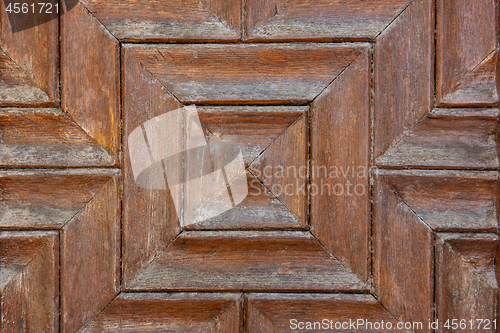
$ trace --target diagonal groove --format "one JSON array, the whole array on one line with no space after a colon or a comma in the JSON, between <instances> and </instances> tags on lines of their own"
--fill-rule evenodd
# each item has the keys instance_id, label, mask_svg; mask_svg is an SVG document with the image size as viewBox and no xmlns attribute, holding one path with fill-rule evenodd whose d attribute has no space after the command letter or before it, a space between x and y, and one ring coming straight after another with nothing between
<instances>
[{"instance_id":1,"label":"diagonal groove","mask_svg":"<svg viewBox=\"0 0 500 333\"><path fill-rule=\"evenodd\" d=\"M231 303L223 309L222 310L220 314L214 317L214 320L217 321L227 312L230 311L230 307L231 308L238 303L237 302L241 302L241 297L237 299L236 302L232 303Z\"/></svg>"},{"instance_id":2,"label":"diagonal groove","mask_svg":"<svg viewBox=\"0 0 500 333\"><path fill-rule=\"evenodd\" d=\"M6 51L0 48L0 53L3 53L7 59L8 58L14 64L15 64L24 75L30 82L33 86L37 88L44 93L49 101L51 101L47 92L40 87L33 79L31 75L18 63L13 59L11 57Z\"/></svg>"},{"instance_id":3,"label":"diagonal groove","mask_svg":"<svg viewBox=\"0 0 500 333\"><path fill-rule=\"evenodd\" d=\"M414 210L410 207L398 192L394 190L394 189L386 180L382 179L382 180L387 186L400 200L419 220L427 226L430 230L434 232L433 228Z\"/></svg>"},{"instance_id":4,"label":"diagonal groove","mask_svg":"<svg viewBox=\"0 0 500 333\"><path fill-rule=\"evenodd\" d=\"M88 206L90 202L92 202L95 197L102 192L104 188L109 185L109 183L113 181L112 177L111 179L104 184L102 186L85 204L85 205L76 212L70 219L60 226L59 230L63 230L63 228L75 219L79 214L82 211Z\"/></svg>"},{"instance_id":5,"label":"diagonal groove","mask_svg":"<svg viewBox=\"0 0 500 333\"><path fill-rule=\"evenodd\" d=\"M376 39L390 27L413 3L417 1L418 0L411 0L406 7L402 9L400 13L391 20L384 29L383 29L373 38L372 42L376 42Z\"/></svg>"},{"instance_id":6,"label":"diagonal groove","mask_svg":"<svg viewBox=\"0 0 500 333\"><path fill-rule=\"evenodd\" d=\"M314 103L318 97L322 95L324 91L328 89L333 83L335 81L354 63L357 59L363 55L363 53L362 51L358 51L358 54L345 66L346 67L342 69L339 74L334 77L313 99L310 103ZM362 43L361 45L367 45L366 43ZM346 59L345 56L344 59Z\"/></svg>"},{"instance_id":7,"label":"diagonal groove","mask_svg":"<svg viewBox=\"0 0 500 333\"><path fill-rule=\"evenodd\" d=\"M371 294L382 307L385 311L397 321L399 322L400 320L391 312L389 310L377 297L377 296L372 293Z\"/></svg>"},{"instance_id":8,"label":"diagonal groove","mask_svg":"<svg viewBox=\"0 0 500 333\"><path fill-rule=\"evenodd\" d=\"M154 74L141 62L139 62L139 65L147 71L166 91L182 106L184 105L179 99L179 98L172 93Z\"/></svg>"},{"instance_id":9,"label":"diagonal groove","mask_svg":"<svg viewBox=\"0 0 500 333\"><path fill-rule=\"evenodd\" d=\"M45 248L49 242L50 241L46 240L45 241L35 253L23 267L22 271L21 272L25 270L28 265L36 258L41 251L45 249ZM12 278L5 283L8 283L17 277L20 274L16 275ZM44 231L46 231L45 229ZM46 238L45 236L44 238ZM3 265L3 262L2 263Z\"/></svg>"},{"instance_id":10,"label":"diagonal groove","mask_svg":"<svg viewBox=\"0 0 500 333\"><path fill-rule=\"evenodd\" d=\"M258 307L254 305L253 308L254 306L255 311L262 315L261 316L265 318L272 324L273 324L274 328L278 330L273 330L273 333L275 332L278 333L287 333L284 331L273 322L269 316L268 316Z\"/></svg>"},{"instance_id":11,"label":"diagonal groove","mask_svg":"<svg viewBox=\"0 0 500 333\"><path fill-rule=\"evenodd\" d=\"M146 263L144 264L143 265L142 269L139 269L133 278L130 279L130 281L129 285L131 285L133 284L135 279L140 275L141 271L149 267L168 247L184 233L184 230L181 229L179 233L161 250L152 258Z\"/></svg>"},{"instance_id":12,"label":"diagonal groove","mask_svg":"<svg viewBox=\"0 0 500 333\"><path fill-rule=\"evenodd\" d=\"M210 14L225 27L231 31L235 32L235 27L231 27L228 22L226 22L214 12L210 6L205 3L205 0L200 0L200 3L203 4ZM236 28L238 28L237 26Z\"/></svg>"},{"instance_id":13,"label":"diagonal groove","mask_svg":"<svg viewBox=\"0 0 500 333\"><path fill-rule=\"evenodd\" d=\"M451 94L459 88L466 80L468 78L473 74L475 70L479 67L491 56L498 51L497 50L496 48L490 52L470 70L455 84L451 90L447 95Z\"/></svg>"},{"instance_id":14,"label":"diagonal groove","mask_svg":"<svg viewBox=\"0 0 500 333\"><path fill-rule=\"evenodd\" d=\"M287 7L290 6L293 1L296 1L294 0L289 0L279 8L276 5L275 7L275 11L273 15L260 25L253 27L252 32L254 32L256 31L263 26L267 24L272 20Z\"/></svg>"},{"instance_id":15,"label":"diagonal groove","mask_svg":"<svg viewBox=\"0 0 500 333\"><path fill-rule=\"evenodd\" d=\"M89 321L89 322L85 327L81 329L82 332L86 330L95 320L95 319L111 305L123 292L119 292L115 297L113 297L111 301L99 311L95 317L90 320ZM120 311L120 320L121 318L122 313ZM120 327L120 333L121 331L121 324Z\"/></svg>"},{"instance_id":16,"label":"diagonal groove","mask_svg":"<svg viewBox=\"0 0 500 333\"><path fill-rule=\"evenodd\" d=\"M95 16L94 15L82 2L78 0L78 1L83 8L87 11L88 15L98 23L107 33L110 36L118 43L121 45L120 41L113 35L99 19Z\"/></svg>"},{"instance_id":17,"label":"diagonal groove","mask_svg":"<svg viewBox=\"0 0 500 333\"><path fill-rule=\"evenodd\" d=\"M376 158L375 157L375 162L380 158L384 156L389 153L392 149L396 148L398 144L410 134L411 134L416 127L423 121L428 118L430 114L433 110L431 106L431 109L413 126L409 129L407 129L403 132L401 136L395 143L391 145L382 153Z\"/></svg>"},{"instance_id":18,"label":"diagonal groove","mask_svg":"<svg viewBox=\"0 0 500 333\"><path fill-rule=\"evenodd\" d=\"M353 275L356 280L357 283L365 286L366 287L367 287L366 283L363 283L348 267L344 265L344 263L328 249L311 230L306 231L313 236L318 243L319 244L324 248L326 252L330 254L334 259L336 259L339 264L348 272Z\"/></svg>"},{"instance_id":19,"label":"diagonal groove","mask_svg":"<svg viewBox=\"0 0 500 333\"><path fill-rule=\"evenodd\" d=\"M289 208L267 187L264 183L249 170L246 170L250 175L262 185L273 197L279 201L284 208L294 216L297 217L295 213L291 212Z\"/></svg>"},{"instance_id":20,"label":"diagonal groove","mask_svg":"<svg viewBox=\"0 0 500 333\"><path fill-rule=\"evenodd\" d=\"M59 109L60 110L67 116L71 123L72 123L77 126L90 142L94 144L98 147L99 147L102 153L108 158L113 159L113 158L105 148L104 148L91 136L67 113L63 110ZM53 137L60 141L62 143L67 145L68 147L73 149L72 147L53 135L52 133L48 132L46 133L48 133Z\"/></svg>"},{"instance_id":21,"label":"diagonal groove","mask_svg":"<svg viewBox=\"0 0 500 333\"><path fill-rule=\"evenodd\" d=\"M69 120L78 127L85 136L93 143L101 149L103 153L107 155L107 157L112 158L106 150L93 138L68 114L61 109L57 109L61 111L65 115L66 115ZM65 142L61 139L53 134L52 132L48 131L47 131L40 125L28 118L23 118L26 120L40 128L42 132L48 134L55 139L66 146L71 149L74 149L71 145Z\"/></svg>"},{"instance_id":22,"label":"diagonal groove","mask_svg":"<svg viewBox=\"0 0 500 333\"><path fill-rule=\"evenodd\" d=\"M443 240L444 245L448 247L452 253L458 257L460 261L461 261L469 268L474 268L469 270L475 275L473 276L475 276L484 283L491 287L496 288L498 287L493 286L479 274L478 275L476 269L479 269L475 265L464 260L462 255L457 251L454 248L449 242L444 242ZM480 269L484 271L484 269L480 268ZM438 236L439 238L439 234L438 232Z\"/></svg>"},{"instance_id":23,"label":"diagonal groove","mask_svg":"<svg viewBox=\"0 0 500 333\"><path fill-rule=\"evenodd\" d=\"M291 127L297 123L303 118L305 117L304 115L300 115L291 123L268 145L251 161L249 163L249 167L260 157L264 154L271 145L279 138Z\"/></svg>"}]
</instances>

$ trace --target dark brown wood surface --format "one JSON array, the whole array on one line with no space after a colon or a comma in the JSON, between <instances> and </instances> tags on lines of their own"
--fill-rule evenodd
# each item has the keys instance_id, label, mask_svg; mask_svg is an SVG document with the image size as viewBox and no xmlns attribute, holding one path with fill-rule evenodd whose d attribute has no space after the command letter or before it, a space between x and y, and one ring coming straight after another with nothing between
<instances>
[{"instance_id":1,"label":"dark brown wood surface","mask_svg":"<svg viewBox=\"0 0 500 333\"><path fill-rule=\"evenodd\" d=\"M83 332L169 332L213 332L236 333L242 332L242 305L241 294L165 293L121 293Z\"/></svg>"},{"instance_id":2,"label":"dark brown wood surface","mask_svg":"<svg viewBox=\"0 0 500 333\"><path fill-rule=\"evenodd\" d=\"M90 15L85 7L79 2L69 11L67 7L72 1L68 1L63 8L67 13L61 17L61 106L97 144L103 147L113 160L112 166L118 164L117 158L119 147L120 92L120 46L118 42L101 24L97 19Z\"/></svg>"},{"instance_id":3,"label":"dark brown wood surface","mask_svg":"<svg viewBox=\"0 0 500 333\"><path fill-rule=\"evenodd\" d=\"M374 108L373 139L374 159L383 154L413 128L431 109L433 90L433 38L431 34L425 33L434 28L434 14L431 0L418 0L412 2L404 12L378 37L374 50L374 94L373 98Z\"/></svg>"},{"instance_id":4,"label":"dark brown wood surface","mask_svg":"<svg viewBox=\"0 0 500 333\"><path fill-rule=\"evenodd\" d=\"M37 109L31 108L1 108L0 113L0 127L2 131L2 149L0 153L1 158L0 165L4 167L58 167L103 166L113 163L113 158L98 144L90 137L62 110L50 108Z\"/></svg>"},{"instance_id":5,"label":"dark brown wood surface","mask_svg":"<svg viewBox=\"0 0 500 333\"><path fill-rule=\"evenodd\" d=\"M492 0L476 1L459 0L455 1L437 0L436 67L437 80L436 91L437 103L441 106L492 106L498 104L498 86L496 82L498 55L498 3Z\"/></svg>"},{"instance_id":6,"label":"dark brown wood surface","mask_svg":"<svg viewBox=\"0 0 500 333\"><path fill-rule=\"evenodd\" d=\"M338 1L332 0L292 0L288 1L278 0L267 1L259 0L247 0L246 5L248 20L246 28L248 41L307 41L311 40L326 41L371 41L387 27L412 1L406 0L371 0L367 1L357 0L342 0Z\"/></svg>"},{"instance_id":7,"label":"dark brown wood surface","mask_svg":"<svg viewBox=\"0 0 500 333\"><path fill-rule=\"evenodd\" d=\"M467 320L465 332L495 331L468 320L500 320L498 216L499 208L498 0L181 0L137 1L61 0L60 14L40 16L8 13L8 0L0 1L0 331L59 332L293 332L292 318L302 322L366 320L393 324L392 328L349 327L347 331L399 331L397 322L410 323L409 332L458 331L444 325L448 319ZM146 173L133 174L146 165ZM440 327L428 326L437 319ZM346 331L330 327L324 331Z\"/></svg>"},{"instance_id":8,"label":"dark brown wood surface","mask_svg":"<svg viewBox=\"0 0 500 333\"><path fill-rule=\"evenodd\" d=\"M166 250L151 262L149 266L139 273L130 284L130 290L135 291L181 290L186 291L262 291L266 290L287 291L364 291L366 287L334 257L307 232L221 232L202 231L198 232L184 232L168 246Z\"/></svg>"},{"instance_id":9,"label":"dark brown wood surface","mask_svg":"<svg viewBox=\"0 0 500 333\"><path fill-rule=\"evenodd\" d=\"M498 176L497 172L450 171L436 170L430 171L403 170L382 173L381 177L400 198L407 204L409 208L429 225L433 230L449 232L496 232L498 228L497 219Z\"/></svg>"},{"instance_id":10,"label":"dark brown wood surface","mask_svg":"<svg viewBox=\"0 0 500 333\"><path fill-rule=\"evenodd\" d=\"M397 322L393 316L385 310L372 295L338 294L258 294L250 293L246 298L247 315L245 319L248 332L295 332L302 326L306 332L308 323L312 323L310 331L316 331L339 332L351 330L349 319L355 318L359 320L363 320L365 324L361 325L354 331L371 332L380 331L373 328L373 323L384 321L387 328L388 323L396 327ZM399 332L404 331L396 329L384 329L385 332ZM338 323L349 323L343 327L334 327ZM372 323L371 330L368 322ZM319 322L321 325L314 324Z\"/></svg>"},{"instance_id":11,"label":"dark brown wood surface","mask_svg":"<svg viewBox=\"0 0 500 333\"><path fill-rule=\"evenodd\" d=\"M163 0L151 2L93 0L80 1L114 36L122 41L127 42L210 41L238 41L241 31L241 0L214 0L192 1Z\"/></svg>"},{"instance_id":12,"label":"dark brown wood surface","mask_svg":"<svg viewBox=\"0 0 500 333\"><path fill-rule=\"evenodd\" d=\"M377 165L381 167L402 168L430 168L443 169L447 168L454 169L498 169L499 165L496 137L498 114L498 109L434 109L412 129L410 133L403 138L383 155L376 159Z\"/></svg>"},{"instance_id":13,"label":"dark brown wood surface","mask_svg":"<svg viewBox=\"0 0 500 333\"><path fill-rule=\"evenodd\" d=\"M28 16L18 15L14 17L9 17L6 8L7 2L3 1L0 5L0 54L4 54L0 58L0 106L35 106L54 107L58 105L59 99L59 65L57 60L59 56L59 20L56 18L27 29L22 28L32 25ZM16 81L11 81L14 75L21 80L21 87L15 87Z\"/></svg>"},{"instance_id":14,"label":"dark brown wood surface","mask_svg":"<svg viewBox=\"0 0 500 333\"><path fill-rule=\"evenodd\" d=\"M370 82L370 53L367 49L312 103L311 122L311 207L311 231L327 248L351 268L363 282L368 280L369 264L369 187L369 169L370 159L369 152L361 147L370 145L369 123L370 104L369 100Z\"/></svg>"},{"instance_id":15,"label":"dark brown wood surface","mask_svg":"<svg viewBox=\"0 0 500 333\"><path fill-rule=\"evenodd\" d=\"M7 106L11 105L22 106L37 105L42 106L50 102L50 100L46 93L37 86L32 80L5 52L0 49L0 80L1 84L0 97L0 106Z\"/></svg>"},{"instance_id":16,"label":"dark brown wood surface","mask_svg":"<svg viewBox=\"0 0 500 333\"><path fill-rule=\"evenodd\" d=\"M115 173L85 207L61 229L61 262L60 280L61 288L61 330L68 331L75 331L84 326L91 320L118 294L120 287L120 232L119 228L120 206L118 194L119 188L119 176Z\"/></svg>"},{"instance_id":17,"label":"dark brown wood surface","mask_svg":"<svg viewBox=\"0 0 500 333\"><path fill-rule=\"evenodd\" d=\"M495 254L499 236L495 234L456 234L440 233L436 238L436 317L443 322L455 318L465 321L469 331L495 331L493 324L483 324L476 319L487 318L492 319L496 317L497 296L498 290L494 269ZM452 327L441 330L445 332L452 332L457 330ZM471 319L474 326L471 326Z\"/></svg>"},{"instance_id":18,"label":"dark brown wood surface","mask_svg":"<svg viewBox=\"0 0 500 333\"><path fill-rule=\"evenodd\" d=\"M202 45L130 46L126 50L141 63L173 94L183 103L217 104L305 104L313 99L358 56L361 48L350 45L312 44L233 45L210 44Z\"/></svg>"},{"instance_id":19,"label":"dark brown wood surface","mask_svg":"<svg viewBox=\"0 0 500 333\"><path fill-rule=\"evenodd\" d=\"M59 237L57 233L52 231L44 232L35 231L31 232L23 232L7 231L0 233L0 311L2 315L0 319L0 327L2 331L9 332L37 331L54 332L58 331L59 321L59 273L58 269L59 247Z\"/></svg>"},{"instance_id":20,"label":"dark brown wood surface","mask_svg":"<svg viewBox=\"0 0 500 333\"><path fill-rule=\"evenodd\" d=\"M132 279L139 269L143 268L145 264L159 254L180 231L180 223L174 205L173 199L168 191L158 191L138 187L135 183L130 164L130 151L128 139L131 132L146 121L162 114L180 107L180 103L165 87L161 85L141 63L136 61L125 48L122 54L122 60L124 68L123 83L124 96L123 101L123 139L122 143L124 152L123 175L124 180L123 197L123 220L122 228L123 254L122 258L123 266L123 281L125 285ZM132 111L140 108L140 113ZM151 178L151 183L158 180Z\"/></svg>"},{"instance_id":21,"label":"dark brown wood surface","mask_svg":"<svg viewBox=\"0 0 500 333\"><path fill-rule=\"evenodd\" d=\"M373 190L375 210L373 221L373 272L375 293L383 303L387 305L393 315L402 320L426 323L433 318L433 306L434 284L433 280L434 256L434 236L431 228L414 213L388 185L383 179L376 177ZM427 325L421 332L432 332ZM411 307L405 306L411 298Z\"/></svg>"}]
</instances>

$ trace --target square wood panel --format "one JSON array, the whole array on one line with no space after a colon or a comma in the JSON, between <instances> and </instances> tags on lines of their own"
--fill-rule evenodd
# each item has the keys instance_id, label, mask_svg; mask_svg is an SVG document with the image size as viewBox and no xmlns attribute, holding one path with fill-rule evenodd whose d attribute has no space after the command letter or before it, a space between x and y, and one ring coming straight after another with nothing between
<instances>
[{"instance_id":1,"label":"square wood panel","mask_svg":"<svg viewBox=\"0 0 500 333\"><path fill-rule=\"evenodd\" d=\"M243 233L223 232L197 235L196 230L290 230L297 229L308 230L310 175L310 154L309 119L313 114L326 125L331 121L326 114L333 111L329 105L320 101L336 93L337 82L332 84L337 76L346 76L342 89L351 89L360 96L359 111L360 131L352 134L361 136L361 144L368 144L369 45L327 44L306 44L293 46L276 44L262 45L255 44L230 46L209 45L180 45L157 47L126 46L123 53L125 67L124 86L125 138L147 121L178 110L185 104L198 103L197 116L204 131L206 144L210 147L209 162L204 162L202 157L188 154L183 158L184 179L190 181L189 172L215 161L213 154L229 143L234 149L232 155L246 170L241 176L249 190L244 200L232 209L205 220L202 215L219 208L209 205L192 205L193 200L202 200L207 190L199 182L194 188L186 185L179 196L170 185L170 193L161 194L164 199L156 201L150 199L160 195L158 191L139 187L133 175L134 141L124 140L125 157L124 232L135 235L134 245L124 242L124 282L133 290L210 290L214 288L218 290L342 290L363 288L364 283L342 267L328 249L318 243L313 255L304 250L325 235L308 236L309 232L280 234L276 233ZM254 247L256 243L278 256L294 258L313 257L339 271L339 280L326 288L320 287L328 278L329 272L320 273L307 260L297 269L291 269L288 259L268 265L264 253L255 252L257 262L244 260L244 253ZM188 263L204 260L188 249L207 242L213 245L213 251L219 253L216 262L228 262L219 279L208 271L199 270L191 279L192 273L202 267ZM162 135L169 131L166 127L162 130L144 128L152 154L167 140L189 139L189 123L185 121L183 134ZM356 257L368 267L368 224L365 216L357 223L365 225L357 231L366 235L357 242L362 252ZM162 252L154 249L149 253L137 248L138 241L145 244L153 239ZM368 205L368 176L364 174L362 200ZM158 281L152 276L165 275L179 275L179 281ZM368 171L369 156L365 154L359 157L359 166ZM298 249L288 249L287 239L295 239ZM354 120L346 119L332 127L349 126ZM179 260L179 265L170 265L163 255ZM182 167L165 163L166 172L179 172L167 170ZM262 273L252 273L254 263L259 265ZM290 106L249 106L264 103ZM239 245L234 248L224 242L224 238ZM348 157L341 157L338 161L343 167ZM304 274L300 279L293 278L300 270ZM323 125L314 123L315 129L322 131ZM239 104L235 106L216 106L221 104ZM153 229L163 232L153 235ZM298 102L308 106L295 106ZM182 230L194 230L188 234ZM341 155L339 150L331 153ZM274 243L282 244L276 249ZM243 256L234 256L239 251ZM156 135L161 142L155 142Z\"/></svg>"},{"instance_id":2,"label":"square wood panel","mask_svg":"<svg viewBox=\"0 0 500 333\"><path fill-rule=\"evenodd\" d=\"M60 2L61 13L33 23L33 15L12 17L7 11L9 0L0 3L0 323L1 331L42 329L48 332L158 331L239 332L295 331L292 320L314 323L328 318L332 323L359 319L391 323L387 331L399 331L398 322L424 324L409 330L430 332L429 321L496 319L498 304L497 262L498 244L498 18L496 1L386 0L264 0L129 1L73 0Z\"/></svg>"}]
</instances>

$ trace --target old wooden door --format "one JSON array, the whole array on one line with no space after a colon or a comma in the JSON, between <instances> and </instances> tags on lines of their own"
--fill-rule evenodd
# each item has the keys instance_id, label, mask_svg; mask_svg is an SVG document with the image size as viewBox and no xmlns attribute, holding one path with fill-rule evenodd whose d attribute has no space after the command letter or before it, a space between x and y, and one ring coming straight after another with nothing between
<instances>
[{"instance_id":1,"label":"old wooden door","mask_svg":"<svg viewBox=\"0 0 500 333\"><path fill-rule=\"evenodd\" d=\"M498 240L497 66L498 52L498 3L494 0L166 0L155 1L81 0L41 3L30 0L2 0L0 22L0 320L2 332L118 332L174 332L403 331L496 331L498 287L494 267Z\"/></svg>"}]
</instances>

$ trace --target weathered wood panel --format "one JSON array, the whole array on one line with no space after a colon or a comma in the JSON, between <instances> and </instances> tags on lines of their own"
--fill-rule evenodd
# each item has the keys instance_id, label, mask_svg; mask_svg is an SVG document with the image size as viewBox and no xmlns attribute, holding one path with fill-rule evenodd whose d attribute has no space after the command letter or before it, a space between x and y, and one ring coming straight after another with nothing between
<instances>
[{"instance_id":1,"label":"weathered wood panel","mask_svg":"<svg viewBox=\"0 0 500 333\"><path fill-rule=\"evenodd\" d=\"M301 0L289 1L275 0L271 1L249 0L246 2L247 16L247 32L249 41L371 41L385 29L412 1L406 0L342 0L338 1L332 0Z\"/></svg>"},{"instance_id":2,"label":"weathered wood panel","mask_svg":"<svg viewBox=\"0 0 500 333\"><path fill-rule=\"evenodd\" d=\"M224 212L217 216L206 219L199 222L183 226L185 230L229 230L233 229L240 230L270 230L275 229L282 230L305 229L304 221L300 219L285 206L275 195L250 173L246 172L239 176L248 178L246 184L248 192L247 196L236 206Z\"/></svg>"},{"instance_id":3,"label":"weathered wood panel","mask_svg":"<svg viewBox=\"0 0 500 333\"><path fill-rule=\"evenodd\" d=\"M50 105L50 100L47 94L35 84L25 71L0 49L0 106L29 106L31 105L38 106Z\"/></svg>"},{"instance_id":4,"label":"weathered wood panel","mask_svg":"<svg viewBox=\"0 0 500 333\"><path fill-rule=\"evenodd\" d=\"M300 106L290 106L286 107L278 106L227 106L223 107L219 106L200 106L197 110L201 125L208 131L208 142L216 144L219 142L227 143L234 147L234 152L241 151L243 157L242 161L247 167L272 144L285 130L302 116L306 115L309 108Z\"/></svg>"},{"instance_id":5,"label":"weathered wood panel","mask_svg":"<svg viewBox=\"0 0 500 333\"><path fill-rule=\"evenodd\" d=\"M0 232L0 327L3 332L23 332L28 331L59 332L59 327L59 238L57 232L14 232Z\"/></svg>"},{"instance_id":6,"label":"weathered wood panel","mask_svg":"<svg viewBox=\"0 0 500 333\"><path fill-rule=\"evenodd\" d=\"M6 5L12 2L2 1L0 5L0 54L5 53L0 59L0 106L37 106L54 107L58 105L59 99L59 79L58 75L59 65L57 60L59 56L59 21L57 17L47 21L43 20L47 15L40 15L36 17L29 15L14 15L8 16ZM14 86L12 85L23 82L23 86ZM10 61L6 60L5 55Z\"/></svg>"},{"instance_id":7,"label":"weathered wood panel","mask_svg":"<svg viewBox=\"0 0 500 333\"><path fill-rule=\"evenodd\" d=\"M131 155L140 157L139 152L131 151L129 142L132 131L141 126L147 121L167 112L178 109L181 105L146 69L129 54L128 48L124 48L122 53L124 70L123 81L123 156L124 160L123 165L124 188L123 193L123 273L125 286L145 264L159 254L180 231L180 215L178 218L174 205L174 199L168 190L157 190L139 187L135 181L131 164ZM150 182L165 182L164 173L160 172L161 179L151 178ZM170 141L174 144L182 143L182 138L176 138L170 137ZM180 197L178 192L175 197Z\"/></svg>"},{"instance_id":8,"label":"weathered wood panel","mask_svg":"<svg viewBox=\"0 0 500 333\"><path fill-rule=\"evenodd\" d=\"M432 103L434 73L433 60L433 36L430 32L434 29L433 0L416 0L377 38L374 53L374 94L373 98L374 116L373 130L374 134L374 158L378 157L385 152L413 128L431 109Z\"/></svg>"},{"instance_id":9,"label":"weathered wood panel","mask_svg":"<svg viewBox=\"0 0 500 333\"><path fill-rule=\"evenodd\" d=\"M83 131L66 113L59 109L9 108L0 110L0 133L1 137L0 166L5 167L78 167L103 166L113 163L113 158L98 144Z\"/></svg>"},{"instance_id":10,"label":"weathered wood panel","mask_svg":"<svg viewBox=\"0 0 500 333\"><path fill-rule=\"evenodd\" d=\"M262 182L287 208L292 213L296 216L300 226L305 227L307 223L308 197L308 143L309 139L308 134L308 115L301 117L292 124L277 138L266 149L251 165L250 169Z\"/></svg>"},{"instance_id":11,"label":"weathered wood panel","mask_svg":"<svg viewBox=\"0 0 500 333\"><path fill-rule=\"evenodd\" d=\"M454 169L497 169L499 165L496 136L499 114L497 109L436 109L414 127L410 133L405 136L384 154L376 159L377 165L384 168L408 168L443 169L447 168Z\"/></svg>"},{"instance_id":12,"label":"weathered wood panel","mask_svg":"<svg viewBox=\"0 0 500 333\"><path fill-rule=\"evenodd\" d=\"M129 0L125 1L113 0L85 0L81 1L90 11L115 37L124 42L163 42L174 41L178 42L195 41L236 41L240 39L241 29L241 0L203 0L187 1L163 0L152 2L143 1L139 2Z\"/></svg>"},{"instance_id":13,"label":"weathered wood panel","mask_svg":"<svg viewBox=\"0 0 500 333\"><path fill-rule=\"evenodd\" d=\"M366 291L366 286L353 274L346 269L307 232L210 232L184 232L173 242L147 267L138 274L129 286L130 290L137 291L209 291L302 291L316 292L321 291Z\"/></svg>"},{"instance_id":14,"label":"weathered wood panel","mask_svg":"<svg viewBox=\"0 0 500 333\"><path fill-rule=\"evenodd\" d=\"M498 195L498 172L460 171L432 171L402 170L396 171L379 172L380 176L398 195L407 205L435 231L458 232L496 232L498 228L497 199Z\"/></svg>"},{"instance_id":15,"label":"weathered wood panel","mask_svg":"<svg viewBox=\"0 0 500 333\"><path fill-rule=\"evenodd\" d=\"M242 332L242 308L240 294L214 294L174 293L164 294L158 293L122 293L82 332L138 332L208 332L237 333Z\"/></svg>"},{"instance_id":16,"label":"weathered wood panel","mask_svg":"<svg viewBox=\"0 0 500 333\"><path fill-rule=\"evenodd\" d=\"M374 188L373 249L373 268L374 292L380 302L400 321L409 321L427 323L433 316L434 282L433 278L434 266L434 235L432 230L419 218L383 180L376 176ZM431 330L428 326L424 326L422 332L430 332Z\"/></svg>"},{"instance_id":17,"label":"weathered wood panel","mask_svg":"<svg viewBox=\"0 0 500 333\"><path fill-rule=\"evenodd\" d=\"M119 176L116 172L85 207L68 223L61 230L61 264L60 273L61 295L61 330L65 332L75 332L85 327L93 318L99 314L118 293L120 289L120 212L119 187Z\"/></svg>"},{"instance_id":18,"label":"weathered wood panel","mask_svg":"<svg viewBox=\"0 0 500 333\"><path fill-rule=\"evenodd\" d=\"M62 9L65 13L61 18L61 106L96 143L103 147L113 160L110 164L115 166L118 162L120 111L120 47L118 42L86 9L79 1L69 12L66 7L70 3L62 2Z\"/></svg>"},{"instance_id":19,"label":"weathered wood panel","mask_svg":"<svg viewBox=\"0 0 500 333\"><path fill-rule=\"evenodd\" d=\"M325 246L364 281L368 280L369 267L370 187L369 183L370 145L370 53L367 48L313 103L311 110L311 188L310 192L311 212L311 230Z\"/></svg>"},{"instance_id":20,"label":"weathered wood panel","mask_svg":"<svg viewBox=\"0 0 500 333\"><path fill-rule=\"evenodd\" d=\"M309 331L344 332L348 331L359 332L400 332L404 330L397 330L397 321L372 295L340 294L246 294L246 307L245 326L249 333L258 332L284 332Z\"/></svg>"},{"instance_id":21,"label":"weathered wood panel","mask_svg":"<svg viewBox=\"0 0 500 333\"><path fill-rule=\"evenodd\" d=\"M82 169L61 171L53 170L41 170L16 170L10 171L4 170L0 172L0 186L1 190L0 211L0 229L59 229L76 216L110 179L110 172L101 169L81 170Z\"/></svg>"},{"instance_id":22,"label":"weathered wood panel","mask_svg":"<svg viewBox=\"0 0 500 333\"><path fill-rule=\"evenodd\" d=\"M224 45L210 44L208 45L171 45L159 47L129 47L128 52L140 62L173 94L183 103L221 104L305 104L313 99L360 54L361 48L352 45L308 44L285 45L281 44L265 45L254 44L238 45Z\"/></svg>"},{"instance_id":23,"label":"weathered wood panel","mask_svg":"<svg viewBox=\"0 0 500 333\"><path fill-rule=\"evenodd\" d=\"M453 1L437 0L437 9L436 80L436 95L438 106L489 106L498 104L497 76L498 48L498 2L491 0L475 2L464 0Z\"/></svg>"},{"instance_id":24,"label":"weathered wood panel","mask_svg":"<svg viewBox=\"0 0 500 333\"><path fill-rule=\"evenodd\" d=\"M496 234L456 234L438 233L436 237L436 316L442 325L439 332L456 332L453 326L453 319L458 319L458 330L467 331L479 331L496 332L497 324L492 324L496 317L498 285L495 275L494 261L498 238ZM448 328L443 326L447 321L452 324Z\"/></svg>"}]
</instances>

